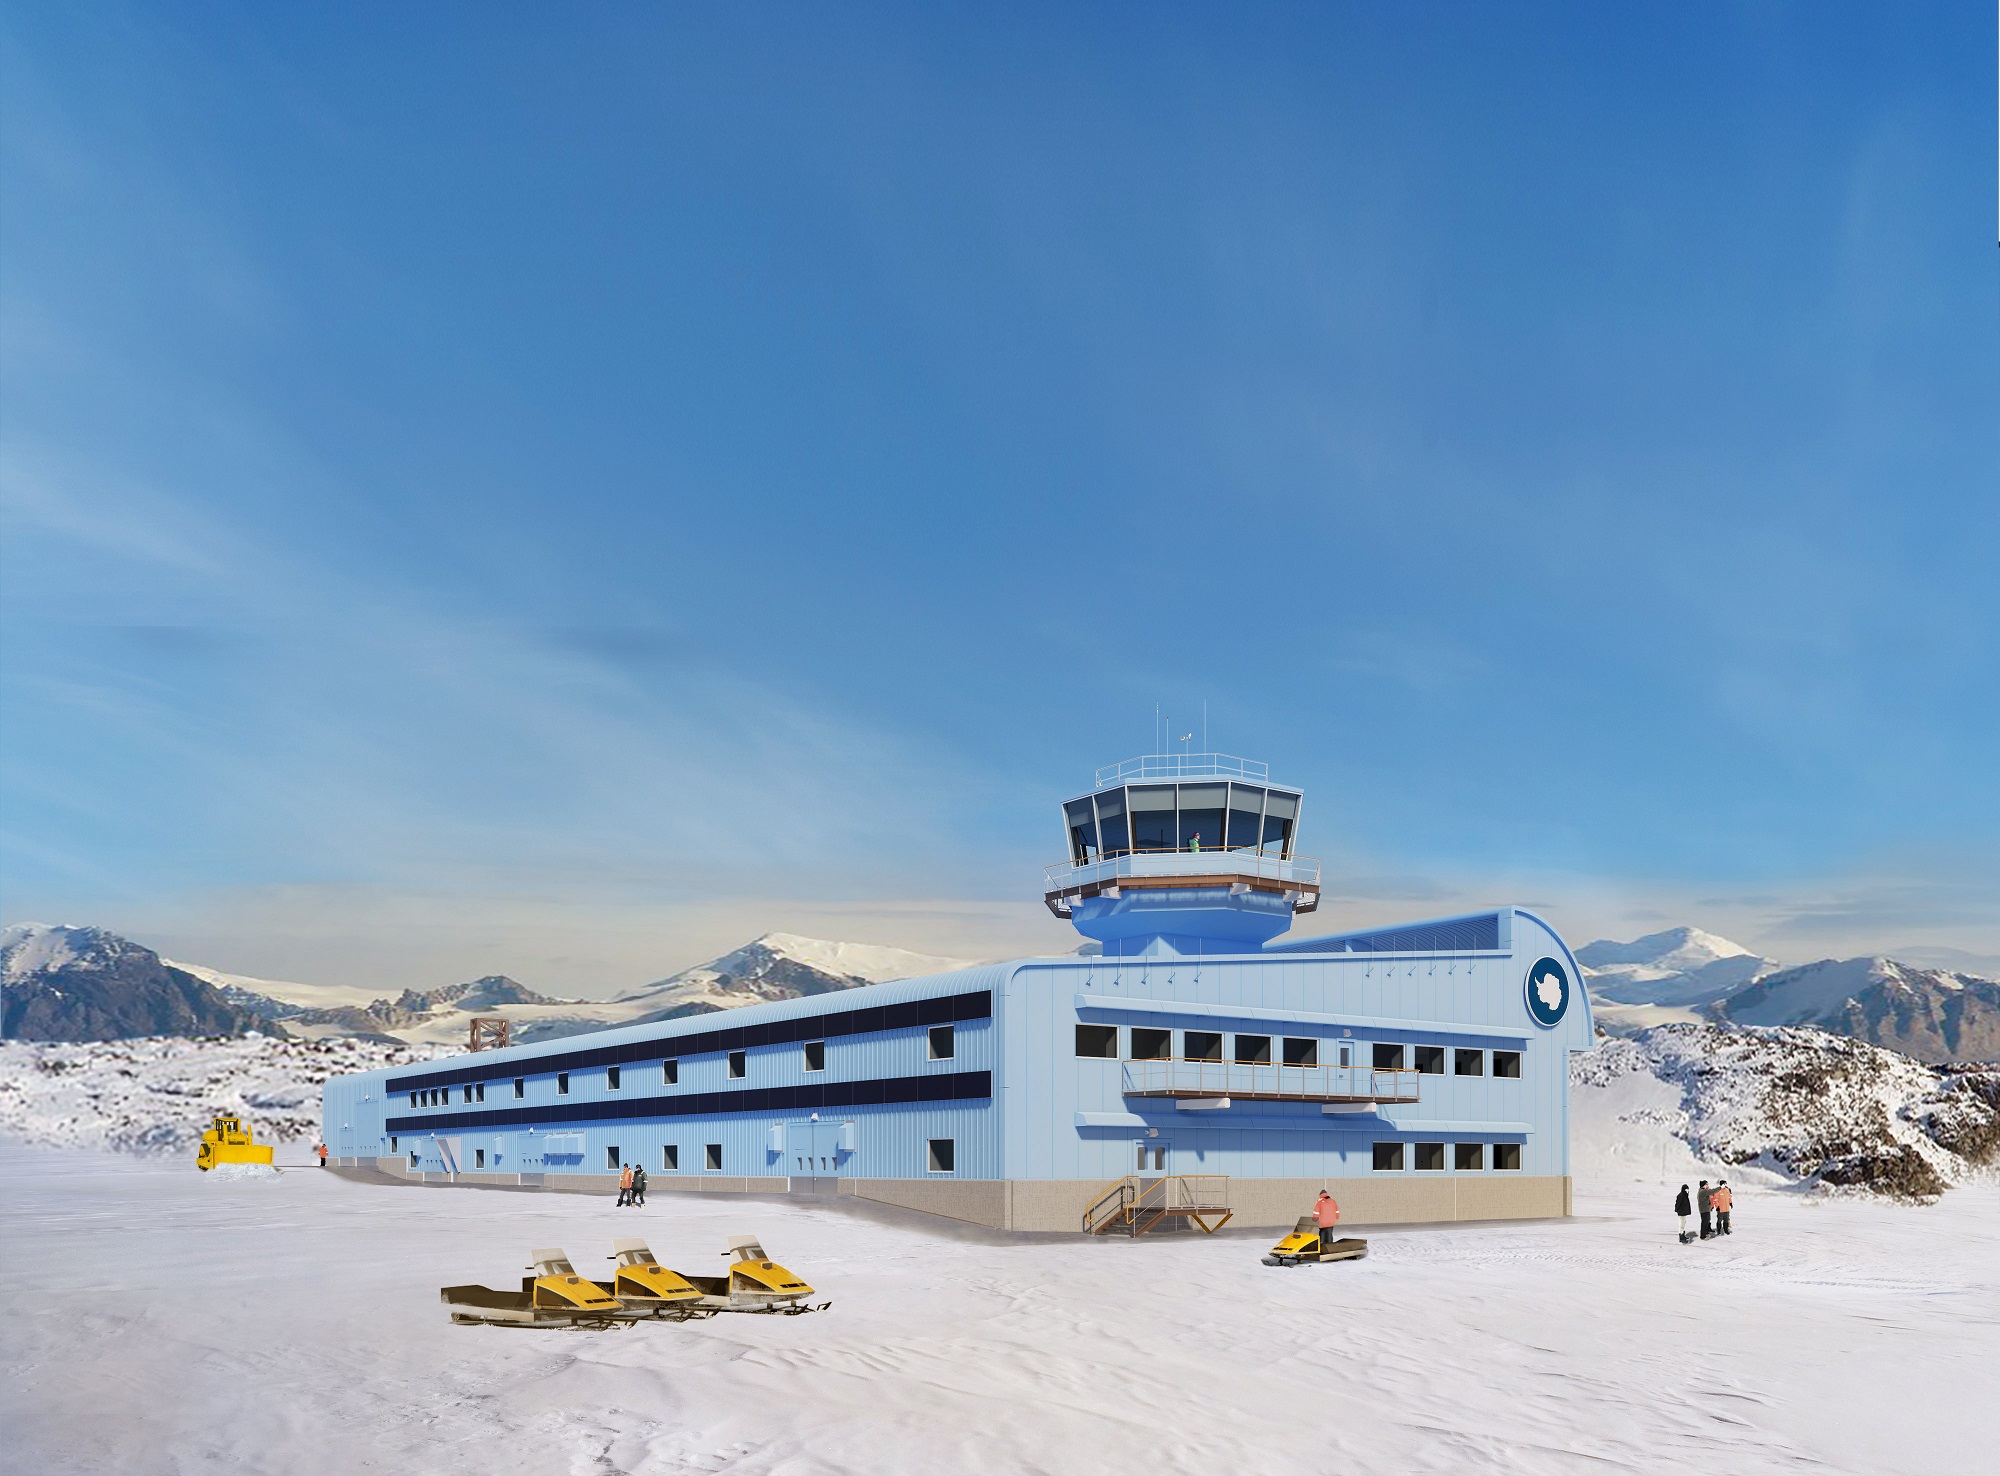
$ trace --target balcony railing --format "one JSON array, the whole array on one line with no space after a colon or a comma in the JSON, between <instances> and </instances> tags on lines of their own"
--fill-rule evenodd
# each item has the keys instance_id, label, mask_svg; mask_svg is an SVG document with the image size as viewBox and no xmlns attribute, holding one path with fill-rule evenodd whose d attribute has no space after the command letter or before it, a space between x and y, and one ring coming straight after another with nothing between
<instances>
[{"instance_id":1,"label":"balcony railing","mask_svg":"<svg viewBox=\"0 0 2000 1476\"><path fill-rule=\"evenodd\" d=\"M1095 787L1100 788L1135 780L1170 779L1189 777L1228 777L1268 782L1268 764L1228 755L1209 753L1171 753L1140 756L1097 769Z\"/></svg>"},{"instance_id":2,"label":"balcony railing","mask_svg":"<svg viewBox=\"0 0 2000 1476\"><path fill-rule=\"evenodd\" d=\"M1070 861L1045 867L1048 893L1069 892L1081 887L1114 885L1129 879L1231 876L1317 890L1321 862L1314 857L1269 855L1250 849L1231 850L1170 850L1130 852L1083 862Z\"/></svg>"},{"instance_id":3,"label":"balcony railing","mask_svg":"<svg viewBox=\"0 0 2000 1476\"><path fill-rule=\"evenodd\" d=\"M1128 1096L1337 1103L1413 1103L1418 1101L1419 1072L1358 1066L1300 1066L1165 1058L1127 1061L1123 1066L1123 1094Z\"/></svg>"}]
</instances>

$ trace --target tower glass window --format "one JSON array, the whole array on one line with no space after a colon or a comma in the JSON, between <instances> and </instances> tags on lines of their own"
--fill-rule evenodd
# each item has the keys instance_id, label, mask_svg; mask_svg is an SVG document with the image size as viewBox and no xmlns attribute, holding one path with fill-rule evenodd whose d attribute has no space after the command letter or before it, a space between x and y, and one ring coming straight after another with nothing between
<instances>
[{"instance_id":1,"label":"tower glass window","mask_svg":"<svg viewBox=\"0 0 2000 1476\"><path fill-rule=\"evenodd\" d=\"M1263 788L1232 784L1230 788L1227 845L1230 849L1254 849L1259 845L1261 820L1265 794Z\"/></svg>"},{"instance_id":2,"label":"tower glass window","mask_svg":"<svg viewBox=\"0 0 2000 1476\"><path fill-rule=\"evenodd\" d=\"M1298 795L1272 790L1267 793L1263 824L1262 850L1266 855L1289 856L1293 831L1298 811Z\"/></svg>"},{"instance_id":3,"label":"tower glass window","mask_svg":"<svg viewBox=\"0 0 2000 1476\"><path fill-rule=\"evenodd\" d=\"M1175 811L1175 787L1171 785L1159 786L1134 786L1127 791L1131 814L1133 850L1140 852L1173 851L1176 847Z\"/></svg>"},{"instance_id":4,"label":"tower glass window","mask_svg":"<svg viewBox=\"0 0 2000 1476\"><path fill-rule=\"evenodd\" d=\"M1065 811L1071 842L1072 859L1080 865L1096 859L1100 851L1097 828L1090 799L1082 799L1066 804Z\"/></svg>"},{"instance_id":5,"label":"tower glass window","mask_svg":"<svg viewBox=\"0 0 2000 1476\"><path fill-rule=\"evenodd\" d=\"M1221 849L1223 844L1223 823L1226 810L1227 785L1179 785L1178 848L1182 850L1206 849L1213 850Z\"/></svg>"},{"instance_id":6,"label":"tower glass window","mask_svg":"<svg viewBox=\"0 0 2000 1476\"><path fill-rule=\"evenodd\" d=\"M1099 837L1102 855L1113 856L1125 853L1129 848L1124 789L1118 788L1098 794L1095 799Z\"/></svg>"}]
</instances>

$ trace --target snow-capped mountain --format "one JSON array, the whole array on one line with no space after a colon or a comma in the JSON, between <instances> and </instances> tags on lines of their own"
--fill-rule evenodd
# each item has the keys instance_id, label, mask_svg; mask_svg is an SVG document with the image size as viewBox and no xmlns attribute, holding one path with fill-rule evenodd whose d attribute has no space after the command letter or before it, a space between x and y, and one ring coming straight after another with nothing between
<instances>
[{"instance_id":1,"label":"snow-capped mountain","mask_svg":"<svg viewBox=\"0 0 2000 1476\"><path fill-rule=\"evenodd\" d=\"M1930 1198L2000 1160L2000 1070L1936 1070L1889 1050L1810 1028L1759 1029L1709 1025L1668 1025L1643 1031L1631 1039L1610 1039L1571 1059L1572 1111L1580 1172L1605 1172L1616 1155L1645 1172L1674 1149L1677 1170L1695 1164L1748 1167L1794 1183L1860 1188L1904 1198Z\"/></svg>"},{"instance_id":2,"label":"snow-capped mountain","mask_svg":"<svg viewBox=\"0 0 2000 1476\"><path fill-rule=\"evenodd\" d=\"M2000 983L1969 974L1920 968L1883 956L1824 961L1775 972L1711 1005L1714 1017L1741 1024L1774 1026L1809 1025L1883 1046L1925 1062L2000 1061Z\"/></svg>"},{"instance_id":3,"label":"snow-capped mountain","mask_svg":"<svg viewBox=\"0 0 2000 1476\"><path fill-rule=\"evenodd\" d=\"M828 992L869 984L969 968L976 961L923 954L886 946L827 941L773 931L729 953L618 997L613 1004L632 1008L631 1023Z\"/></svg>"},{"instance_id":4,"label":"snow-capped mountain","mask_svg":"<svg viewBox=\"0 0 2000 1476\"><path fill-rule=\"evenodd\" d=\"M1601 939L1576 950L1594 996L1620 1004L1691 1007L1724 997L1779 969L1779 965L1729 940L1693 927L1678 927L1623 943Z\"/></svg>"},{"instance_id":5,"label":"snow-capped mountain","mask_svg":"<svg viewBox=\"0 0 2000 1476\"><path fill-rule=\"evenodd\" d=\"M157 953L122 937L93 927L21 923L0 931L0 1037L40 1040L107 1040L164 1035L239 1035L249 1030L270 1028L263 1018L233 1002L212 984L163 960Z\"/></svg>"}]
</instances>

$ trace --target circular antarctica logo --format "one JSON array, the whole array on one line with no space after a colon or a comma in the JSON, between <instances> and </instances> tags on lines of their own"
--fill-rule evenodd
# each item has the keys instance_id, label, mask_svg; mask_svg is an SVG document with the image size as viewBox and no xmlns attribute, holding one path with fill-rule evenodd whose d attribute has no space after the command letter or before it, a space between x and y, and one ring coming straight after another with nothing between
<instances>
[{"instance_id":1,"label":"circular antarctica logo","mask_svg":"<svg viewBox=\"0 0 2000 1476\"><path fill-rule=\"evenodd\" d=\"M1526 984L1526 1000L1530 1014L1540 1026L1549 1027L1557 1025L1564 1016L1570 997L1570 984L1563 966L1553 957L1543 957L1536 962L1528 972Z\"/></svg>"}]
</instances>

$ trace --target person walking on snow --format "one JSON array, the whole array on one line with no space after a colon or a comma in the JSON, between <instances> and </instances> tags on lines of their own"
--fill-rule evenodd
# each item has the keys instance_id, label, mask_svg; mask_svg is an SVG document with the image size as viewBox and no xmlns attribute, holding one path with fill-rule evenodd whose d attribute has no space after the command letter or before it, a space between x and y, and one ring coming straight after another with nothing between
<instances>
[{"instance_id":1,"label":"person walking on snow","mask_svg":"<svg viewBox=\"0 0 2000 1476\"><path fill-rule=\"evenodd\" d=\"M1730 1214L1733 1203L1733 1193L1729 1188L1726 1180L1721 1180L1711 1197L1716 1216L1716 1235L1727 1235L1731 1233L1730 1222Z\"/></svg>"},{"instance_id":2,"label":"person walking on snow","mask_svg":"<svg viewBox=\"0 0 2000 1476\"><path fill-rule=\"evenodd\" d=\"M1707 1180L1701 1180L1697 1192L1697 1203L1700 1225L1700 1239L1705 1240L1712 1237L1712 1214L1713 1210L1712 1191Z\"/></svg>"},{"instance_id":3,"label":"person walking on snow","mask_svg":"<svg viewBox=\"0 0 2000 1476\"><path fill-rule=\"evenodd\" d=\"M644 1206L647 1176L642 1166L635 1166L632 1171L632 1181L631 1204L636 1207Z\"/></svg>"},{"instance_id":4,"label":"person walking on snow","mask_svg":"<svg viewBox=\"0 0 2000 1476\"><path fill-rule=\"evenodd\" d=\"M1339 1207L1328 1191L1323 1188L1314 1206L1313 1217L1322 1233L1332 1229L1338 1222L1340 1214Z\"/></svg>"},{"instance_id":5,"label":"person walking on snow","mask_svg":"<svg viewBox=\"0 0 2000 1476\"><path fill-rule=\"evenodd\" d=\"M1692 1238L1687 1228L1688 1220L1692 1210L1689 1186L1683 1183L1674 1202L1673 1209L1679 1220L1679 1241L1684 1244Z\"/></svg>"},{"instance_id":6,"label":"person walking on snow","mask_svg":"<svg viewBox=\"0 0 2000 1476\"><path fill-rule=\"evenodd\" d=\"M630 1164L624 1164L622 1168L620 1183L620 1191L617 1203L617 1207L625 1207L630 1204L633 1190L633 1170Z\"/></svg>"},{"instance_id":7,"label":"person walking on snow","mask_svg":"<svg viewBox=\"0 0 2000 1476\"><path fill-rule=\"evenodd\" d=\"M320 1169L327 1168L328 1149L324 1141L315 1145Z\"/></svg>"}]
</instances>

